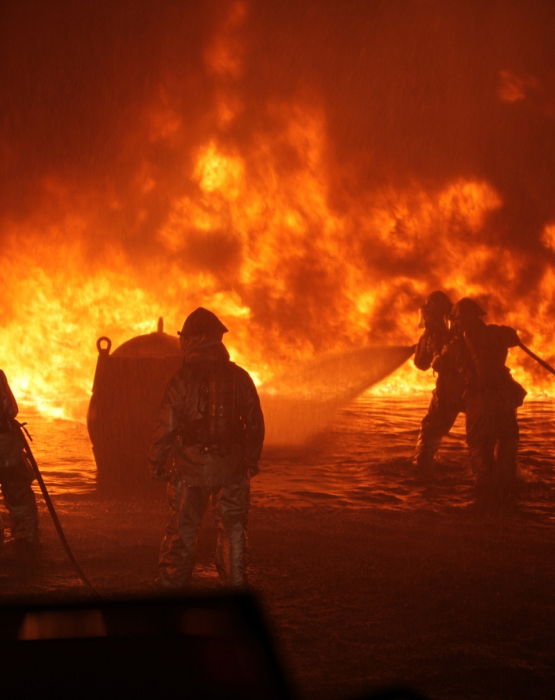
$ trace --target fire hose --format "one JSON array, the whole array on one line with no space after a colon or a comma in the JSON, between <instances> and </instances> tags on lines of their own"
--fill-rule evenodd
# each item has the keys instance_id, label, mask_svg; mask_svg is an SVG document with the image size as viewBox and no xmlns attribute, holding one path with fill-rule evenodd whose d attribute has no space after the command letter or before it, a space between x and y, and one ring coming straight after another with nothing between
<instances>
[{"instance_id":1,"label":"fire hose","mask_svg":"<svg viewBox=\"0 0 555 700\"><path fill-rule=\"evenodd\" d=\"M520 341L519 346L522 349L531 357L536 361L549 372L555 375L555 369L537 355L521 342Z\"/></svg>"},{"instance_id":2,"label":"fire hose","mask_svg":"<svg viewBox=\"0 0 555 700\"><path fill-rule=\"evenodd\" d=\"M101 597L82 570L75 558L63 531L61 525L40 470L31 450L27 437L32 441L32 438L25 427L25 423L21 423L14 419L14 424L18 427L21 438L24 455L32 469L38 483L54 525L61 542L68 557L75 571L81 580L96 598L101 599Z\"/></svg>"}]
</instances>

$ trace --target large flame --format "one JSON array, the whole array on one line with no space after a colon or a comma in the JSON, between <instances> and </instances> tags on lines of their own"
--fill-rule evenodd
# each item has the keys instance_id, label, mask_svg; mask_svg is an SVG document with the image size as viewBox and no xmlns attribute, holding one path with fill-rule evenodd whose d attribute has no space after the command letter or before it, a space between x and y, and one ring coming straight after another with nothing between
<instances>
[{"instance_id":1,"label":"large flame","mask_svg":"<svg viewBox=\"0 0 555 700\"><path fill-rule=\"evenodd\" d=\"M153 331L158 316L164 317L167 332L176 332L187 313L200 305L213 309L230 329L226 341L234 359L248 369L262 386L291 365L323 354L365 345L411 345L418 339L418 308L431 290L444 288L454 299L473 296L488 308L488 321L513 325L534 351L552 363L555 274L552 263L534 266L534 285L524 283L534 262L525 246L506 245L501 220L513 204L490 177L467 170L436 179L373 177L365 187L352 186L362 168L372 169L372 153L361 153L352 159L339 157L326 101L318 90L277 91L270 99L264 86L263 114L248 116L255 99L245 88L253 71L248 52L254 53L249 3L232 1L200 39L199 65L211 87L211 99L203 103L194 85L202 78L181 66L187 94L199 96L199 105L182 97L173 65L149 99L136 107L135 120L117 148L121 172L102 170L102 178L73 178L67 170L46 169L39 181L34 206L16 214L5 207L2 220L0 361L19 399L50 415L83 418L97 358L95 340L105 334L117 345L135 335ZM491 94L508 109L526 101L528 92L539 91L537 78L504 70ZM515 375L532 394L555 394L553 380L521 352L511 351L510 363ZM434 377L417 371L410 361L372 392L430 390ZM544 217L536 250L550 258L555 250L555 221ZM16 147L2 142L8 155Z\"/></svg>"}]
</instances>

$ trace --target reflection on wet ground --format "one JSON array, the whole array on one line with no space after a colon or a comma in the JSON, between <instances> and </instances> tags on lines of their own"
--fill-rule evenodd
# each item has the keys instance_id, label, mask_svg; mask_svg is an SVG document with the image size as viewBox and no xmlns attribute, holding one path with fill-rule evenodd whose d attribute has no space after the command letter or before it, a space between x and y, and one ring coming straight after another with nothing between
<instances>
[{"instance_id":1,"label":"reflection on wet ground","mask_svg":"<svg viewBox=\"0 0 555 700\"><path fill-rule=\"evenodd\" d=\"M322 500L345 508L368 507L413 511L422 508L445 512L467 506L473 502L473 477L469 467L464 436L464 415L459 416L450 436L444 440L435 471L431 479L425 483L415 478L410 463L421 419L427 409L428 397L396 398L364 396L339 413L327 432L313 438L310 445L302 448L266 448L263 467L270 474L260 479L260 498L274 501L288 501L299 505ZM553 501L555 484L553 439L555 408L552 401L536 401L527 403L520 413L521 439L520 450L521 510L551 519L555 516Z\"/></svg>"},{"instance_id":2,"label":"reflection on wet ground","mask_svg":"<svg viewBox=\"0 0 555 700\"><path fill-rule=\"evenodd\" d=\"M361 397L339 412L326 431L315 436L304 446L266 446L263 456L260 475L253 481L253 497L262 505L300 508L324 502L330 507L375 508L413 511L422 508L445 512L470 505L473 498L473 479L468 464L464 433L464 415L460 415L451 434L443 443L435 473L429 482L423 483L414 478L410 463L420 422L427 408L428 396L389 397L367 395ZM37 415L24 415L34 439L32 446L52 495L64 502L94 493L96 469L86 428L83 424L64 421L49 421ZM553 497L555 490L555 404L552 400L527 401L519 413L521 436L519 458L521 477L521 511L538 517L555 519Z\"/></svg>"},{"instance_id":3,"label":"reflection on wet ground","mask_svg":"<svg viewBox=\"0 0 555 700\"><path fill-rule=\"evenodd\" d=\"M521 412L521 494L515 511L490 513L474 508L462 416L444 445L433 477L426 484L415 478L410 464L417 433L429 396L391 398L363 396L339 413L325 431L303 447L266 447L259 476L254 479L249 541L251 546L250 585L260 593L290 676L295 680L302 700L355 697L366 689L378 689L404 680L430 698L494 700L553 696L553 602L555 539L553 531L555 450L553 441L555 405L552 401L527 401ZM26 415L34 440L33 447L77 560L103 597L155 594L156 561L168 509L159 488L151 498L112 497L96 492L94 461L85 426ZM0 550L0 588L4 602L90 596L68 563L39 498L42 551L36 568L26 573L7 543ZM215 525L210 511L201 529L193 589L217 591L219 584L214 564Z\"/></svg>"}]
</instances>

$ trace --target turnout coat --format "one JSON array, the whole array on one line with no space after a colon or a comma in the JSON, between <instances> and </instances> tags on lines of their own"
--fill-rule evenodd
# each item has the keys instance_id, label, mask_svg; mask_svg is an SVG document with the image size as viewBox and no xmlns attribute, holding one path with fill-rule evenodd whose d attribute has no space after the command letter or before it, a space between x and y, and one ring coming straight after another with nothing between
<instances>
[{"instance_id":1,"label":"turnout coat","mask_svg":"<svg viewBox=\"0 0 555 700\"><path fill-rule=\"evenodd\" d=\"M255 385L247 372L229 360L229 354L221 341L203 337L195 347L187 351L182 366L168 382L159 410L150 457L151 473L154 479L169 480L174 473L190 486L221 486L238 482L246 476L252 476L257 473L264 437L264 419ZM206 387L217 384L218 401L216 403Z\"/></svg>"}]
</instances>

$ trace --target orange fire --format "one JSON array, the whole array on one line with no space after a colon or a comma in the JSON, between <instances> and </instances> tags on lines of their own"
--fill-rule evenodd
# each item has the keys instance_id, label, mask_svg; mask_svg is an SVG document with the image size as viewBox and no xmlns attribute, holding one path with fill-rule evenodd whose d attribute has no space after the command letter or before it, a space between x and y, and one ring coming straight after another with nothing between
<instances>
[{"instance_id":1,"label":"orange fire","mask_svg":"<svg viewBox=\"0 0 555 700\"><path fill-rule=\"evenodd\" d=\"M254 132L243 149L229 134L246 107L239 90L247 47L241 40L241 29L248 20L248 4L234 2L204 52L205 69L215 84L215 100L204 137L191 149L186 138L187 122L166 91L160 90L158 102L143 110L135 136L145 148L129 189L82 191L80 183L50 179L43 183L44 200L27 222L5 221L3 278L4 296L0 334L0 361L20 401L31 403L47 415L84 420L97 358L95 343L99 336L110 336L114 347L133 336L154 331L158 317L164 317L166 332L175 333L191 310L202 304L219 315L231 331L225 338L233 359L248 369L261 386L294 364L326 353L366 345L411 345L418 340L418 308L430 291L444 288L455 300L463 296L477 297L488 309L487 321L514 325L524 342L551 363L555 358L550 310L555 302L555 274L550 268L542 275L535 295L506 297L528 260L484 237L493 215L506 205L493 184L479 177L461 176L440 185L414 182L380 187L359 196L349 193L344 168L334 161L324 106L313 99L277 100L266 107L269 127ZM534 395L555 395L555 382L520 351L511 351L510 363L516 377ZM167 185L149 154L152 143L162 144L182 160L181 182L174 182L169 207L160 209L161 189ZM429 391L434 383L431 373L419 373L410 361L371 392ZM521 101L522 85L505 75L501 100ZM546 225L542 240L546 251L555 250L555 224ZM141 237L146 230L151 237L148 246Z\"/></svg>"}]
</instances>

